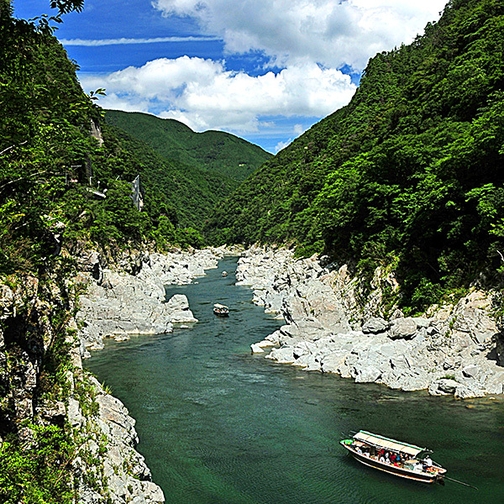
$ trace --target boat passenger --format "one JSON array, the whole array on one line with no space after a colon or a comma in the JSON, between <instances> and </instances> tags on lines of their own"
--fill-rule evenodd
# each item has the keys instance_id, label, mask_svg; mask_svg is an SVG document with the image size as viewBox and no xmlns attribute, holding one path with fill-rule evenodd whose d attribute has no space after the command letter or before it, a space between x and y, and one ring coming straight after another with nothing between
<instances>
[{"instance_id":1,"label":"boat passenger","mask_svg":"<svg viewBox=\"0 0 504 504\"><path fill-rule=\"evenodd\" d=\"M424 458L422 465L423 470L426 471L432 466L432 459L429 457L431 456L428 456Z\"/></svg>"}]
</instances>

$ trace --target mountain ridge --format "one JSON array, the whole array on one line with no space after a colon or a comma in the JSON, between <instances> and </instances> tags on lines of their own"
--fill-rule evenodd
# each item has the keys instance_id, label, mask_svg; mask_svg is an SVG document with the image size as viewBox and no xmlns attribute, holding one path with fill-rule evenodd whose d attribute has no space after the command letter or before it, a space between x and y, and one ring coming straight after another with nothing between
<instances>
[{"instance_id":1,"label":"mountain ridge","mask_svg":"<svg viewBox=\"0 0 504 504\"><path fill-rule=\"evenodd\" d=\"M143 141L165 158L172 161L182 163L187 166L192 166L230 179L232 184L236 186L247 177L264 162L273 156L266 152L262 148L232 134L220 131L210 130L203 132L195 132L189 127L183 123L174 119L163 119L150 114L135 112L127 112L112 110L106 110L105 119L108 123L120 128L139 140Z\"/></svg>"}]
</instances>

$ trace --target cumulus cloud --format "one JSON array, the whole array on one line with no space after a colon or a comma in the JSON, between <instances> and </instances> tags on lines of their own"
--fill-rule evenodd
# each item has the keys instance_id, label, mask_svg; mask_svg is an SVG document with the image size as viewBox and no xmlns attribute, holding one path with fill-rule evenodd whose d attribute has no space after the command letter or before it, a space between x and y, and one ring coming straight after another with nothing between
<instances>
[{"instance_id":1,"label":"cumulus cloud","mask_svg":"<svg viewBox=\"0 0 504 504\"><path fill-rule=\"evenodd\" d=\"M424 0L420 2L406 2L402 0L279 0L273 2L269 0L210 0L154 0L153 5L165 15L189 16L196 19L204 34L222 37L228 53L245 53L251 50L261 50L271 58L272 63L286 66L307 59L335 68L348 65L359 71L364 68L370 56L382 50L389 50L398 44L410 42L417 34L421 33L427 22L436 20L447 0Z\"/></svg>"},{"instance_id":2,"label":"cumulus cloud","mask_svg":"<svg viewBox=\"0 0 504 504\"><path fill-rule=\"evenodd\" d=\"M268 126L260 121L262 116L298 116L321 117L327 115L348 102L355 91L355 85L351 83L350 77L335 69L324 68L314 63L292 65L276 74L272 72L257 76L251 76L243 72L227 71L223 62L185 56L175 59L159 59L151 61L140 67L131 67L103 76L82 76L81 81L86 90L106 87L108 96L99 101L104 108L114 108L132 110L154 112L159 116L178 119L198 131L209 129L225 129L233 131L257 131L260 126Z\"/></svg>"},{"instance_id":3,"label":"cumulus cloud","mask_svg":"<svg viewBox=\"0 0 504 504\"><path fill-rule=\"evenodd\" d=\"M148 112L182 121L197 131L221 129L239 134L276 129L275 117L291 117L294 123L301 117L314 119L323 117L348 103L355 90L350 78L337 69L350 67L356 74L364 69L368 60L378 52L412 41L423 29L427 22L437 20L447 0L424 0L420 2L396 0L152 0L152 6L166 17L190 17L200 29L195 40L222 40L224 47L223 58L239 55L245 60L248 53L264 56L265 67L261 76L227 70L225 62L186 56L175 59L155 59L140 67L130 67L107 75L81 76L81 82L86 90L104 87L109 95L99 102L105 108ZM66 41L67 45L103 45L175 41L173 37L166 38L82 40ZM291 136L301 134L304 128L299 125L293 129L283 131L284 139L277 144L276 151L288 144ZM283 69L279 72L267 71L272 68Z\"/></svg>"}]
</instances>

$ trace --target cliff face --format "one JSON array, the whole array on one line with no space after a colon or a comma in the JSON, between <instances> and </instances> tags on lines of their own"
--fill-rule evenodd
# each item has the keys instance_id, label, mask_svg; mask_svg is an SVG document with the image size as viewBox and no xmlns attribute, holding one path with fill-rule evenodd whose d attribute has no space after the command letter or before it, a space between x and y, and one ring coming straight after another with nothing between
<instances>
[{"instance_id":1,"label":"cliff face","mask_svg":"<svg viewBox=\"0 0 504 504\"><path fill-rule=\"evenodd\" d=\"M134 449L138 439L134 426L134 421L120 401L105 392L96 380L83 370L80 354L81 347L74 316L77 294L83 288L82 284L66 277L59 270L49 278L40 279L32 276L4 278L0 289L0 500L6 503L31 502L40 497L44 502L115 503L159 503L164 502L163 491L151 481L150 472L141 456Z\"/></svg>"}]
</instances>

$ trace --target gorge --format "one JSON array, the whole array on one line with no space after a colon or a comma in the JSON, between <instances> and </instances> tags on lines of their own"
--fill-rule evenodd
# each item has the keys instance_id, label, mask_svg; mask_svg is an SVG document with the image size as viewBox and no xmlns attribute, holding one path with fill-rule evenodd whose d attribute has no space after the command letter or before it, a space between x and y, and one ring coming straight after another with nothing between
<instances>
[{"instance_id":1,"label":"gorge","mask_svg":"<svg viewBox=\"0 0 504 504\"><path fill-rule=\"evenodd\" d=\"M504 312L504 6L499 0L450 0L438 22L429 24L413 43L371 57L352 102L320 121L275 156L222 132L196 134L179 122L141 114L104 112L95 102L102 89L84 93L77 78L77 62L70 60L51 23L67 12L82 9L82 0L47 2L60 13L54 18L15 19L11 1L0 0L0 389L0 502L7 504L156 504L160 503L383 502L399 499L410 502L455 503L474 500L463 486L425 490L358 471L338 450L337 439L361 428L432 447L452 476L480 488L477 500L502 501L504 348L502 323ZM210 313L214 301L231 306L230 319L219 320Z\"/></svg>"},{"instance_id":2,"label":"gorge","mask_svg":"<svg viewBox=\"0 0 504 504\"><path fill-rule=\"evenodd\" d=\"M385 432L400 432L409 439L416 439L434 449L437 458L450 466L452 476L480 487L478 498L498 499L500 492L498 468L502 462L495 437L502 436L502 396L495 395L480 399L453 400L453 396L431 397L425 391L405 393L374 384L356 383L329 373L307 372L299 368L275 364L259 355L250 355L250 345L278 329L284 322L256 305L261 296L270 299L269 310L276 304L265 293L265 284L274 283L275 275L269 269L259 290L257 267L267 256L269 265L283 264L276 272L277 281L288 265L292 274L294 268L305 279L308 271L324 271L314 264L292 261L286 250L267 251L256 249L245 252L243 259L224 258L191 284L167 286L167 297L185 295L197 323L176 325L172 333L157 336L131 335L129 341L106 340L104 350L91 351L92 357L84 363L110 386L135 417L140 438L139 448L152 470L154 481L164 489L167 502L193 503L216 502L293 502L298 503L363 502L372 497L374 502L387 503L391 494L409 502L456 503L468 498L466 488L453 484L427 491L423 487L407 485L367 473L356 467L337 448L341 433L364 426ZM230 319L213 317L211 308L215 300L231 306ZM238 284L242 283L246 274L255 278L255 304L249 284L235 286L235 267ZM479 457L484 457L489 463L479 465ZM230 274L222 278L223 269ZM474 430L476 424L486 428Z\"/></svg>"}]
</instances>

